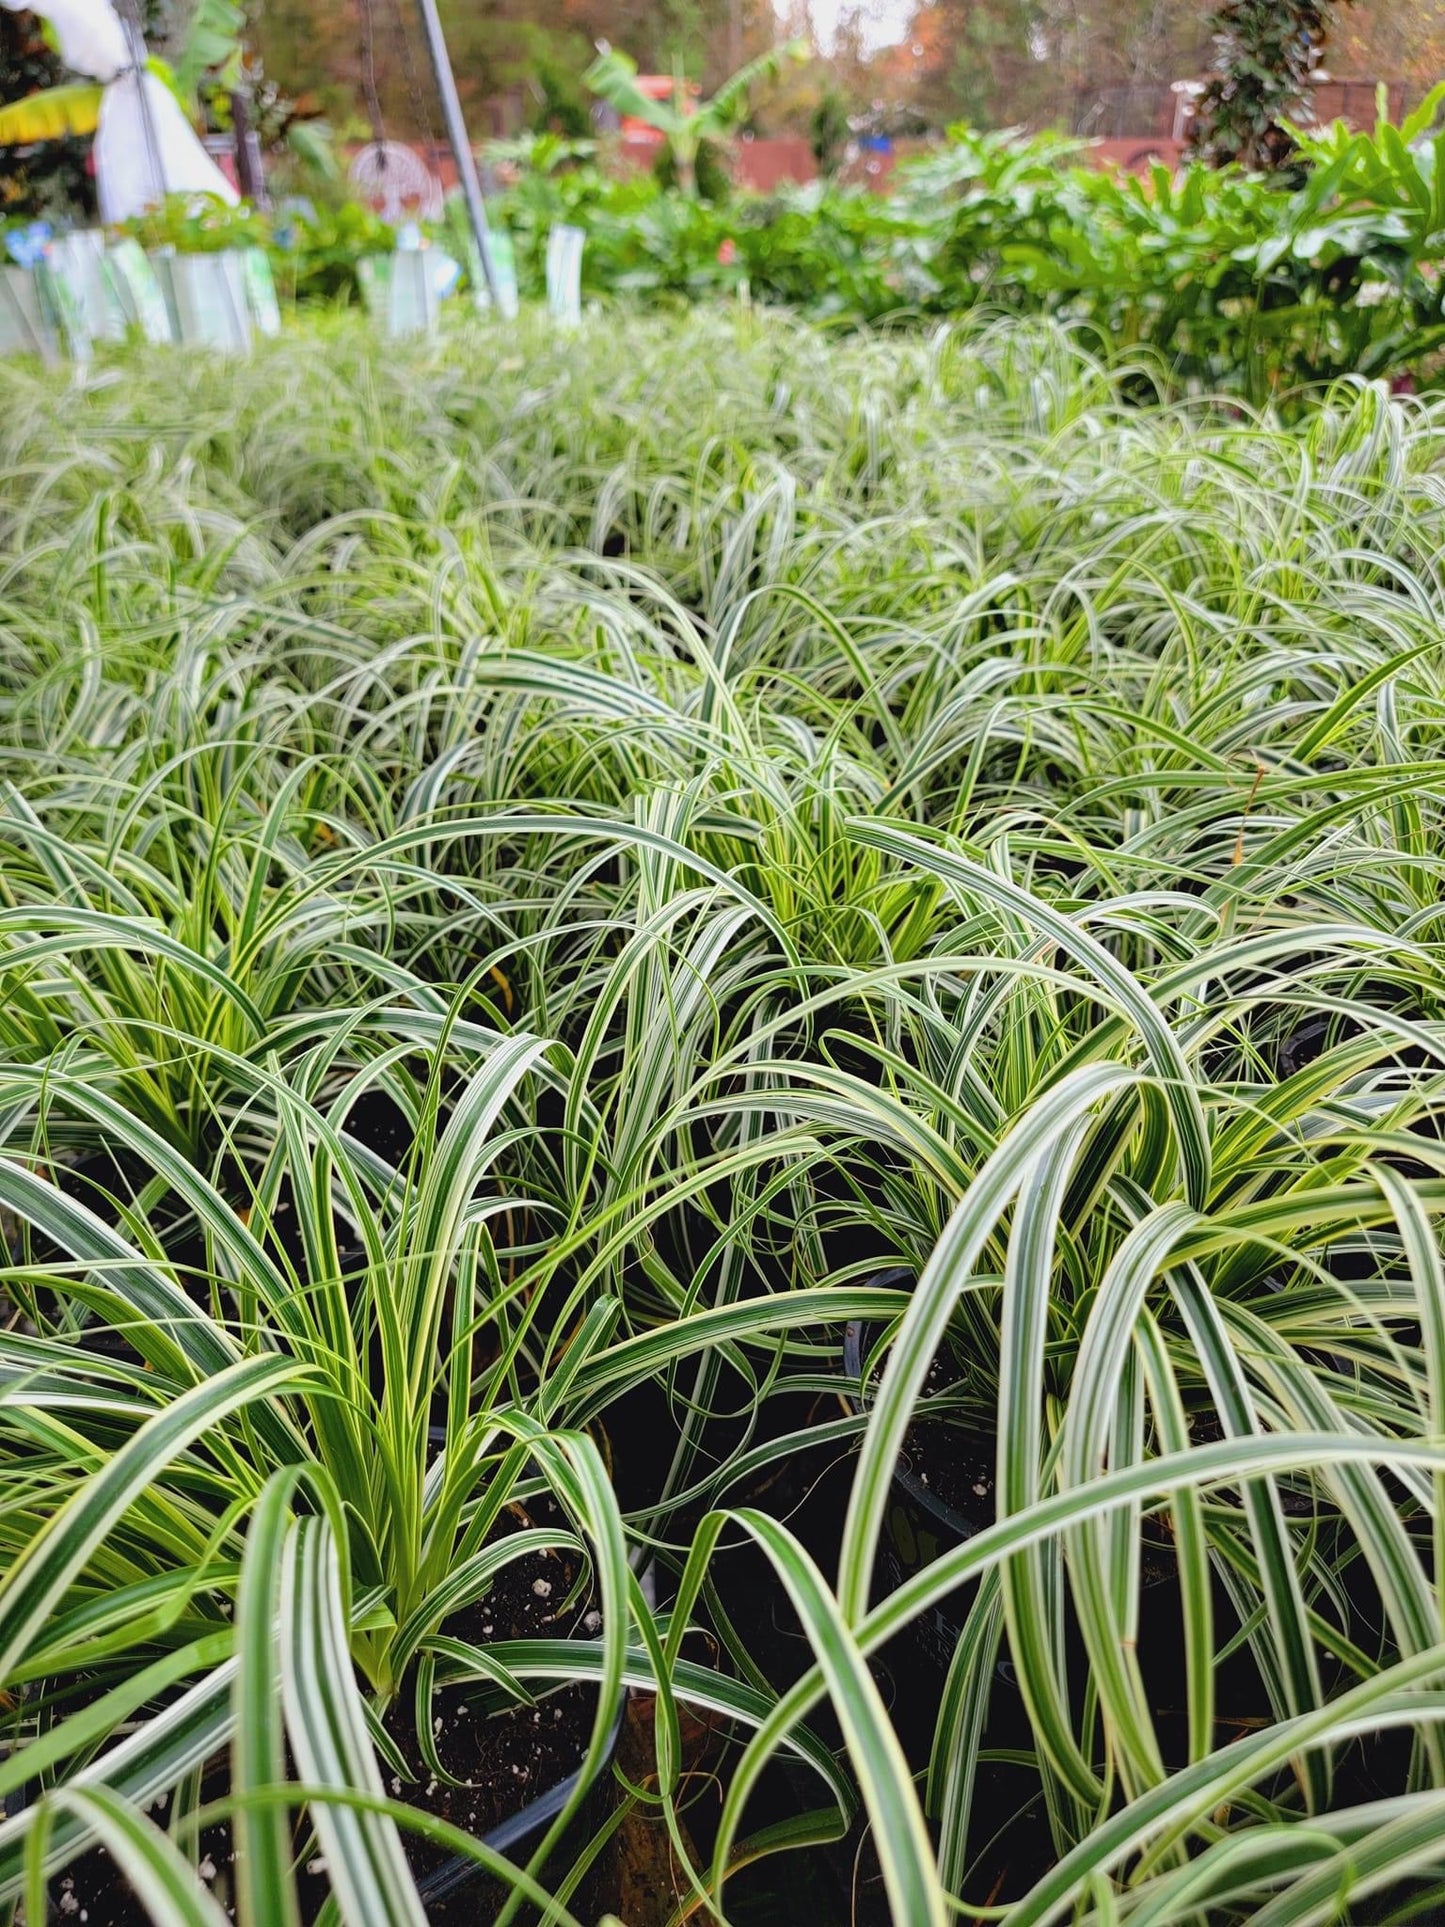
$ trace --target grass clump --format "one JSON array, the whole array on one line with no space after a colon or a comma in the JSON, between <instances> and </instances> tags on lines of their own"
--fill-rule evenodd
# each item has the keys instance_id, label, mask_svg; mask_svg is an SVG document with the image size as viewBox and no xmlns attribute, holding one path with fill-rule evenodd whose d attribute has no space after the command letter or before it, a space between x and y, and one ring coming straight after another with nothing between
<instances>
[{"instance_id":1,"label":"grass clump","mask_svg":"<svg viewBox=\"0 0 1445 1927\"><path fill-rule=\"evenodd\" d=\"M3 1898L43 1918L46 1883L100 1840L156 1920L209 1919L200 1840L226 1827L228 1897L253 1924L314 1914L317 1859L341 1919L419 1919L433 1911L418 1839L486 1865L499 1918L602 1910L612 1827L653 1826L672 1843L677 1904L752 1919L787 1847L862 1918L1164 1921L1380 1917L1428 1913L1441 1880L1442 1153L1440 411L1346 384L1299 423L1138 400L1142 370L1104 371L1064 333L1009 324L906 341L828 337L792 323L703 316L389 348L338 325L224 367L175 358L58 379L1 370L5 575L0 587L0 1196L8 1253L0 1369ZM584 1686L577 1787L510 1862L405 1789L446 1780L435 1720L554 1702ZM892 1475L928 1425L994 1468L988 1517L888 1589ZM484 1609L525 1560L554 1560L567 1609L548 1638L489 1636ZM652 1694L647 1765L604 1822L586 1804L627 1685ZM908 1631L951 1600L963 1627L947 1674L917 1685ZM844 1326L864 1325L867 1385L844 1378Z\"/></svg>"}]
</instances>

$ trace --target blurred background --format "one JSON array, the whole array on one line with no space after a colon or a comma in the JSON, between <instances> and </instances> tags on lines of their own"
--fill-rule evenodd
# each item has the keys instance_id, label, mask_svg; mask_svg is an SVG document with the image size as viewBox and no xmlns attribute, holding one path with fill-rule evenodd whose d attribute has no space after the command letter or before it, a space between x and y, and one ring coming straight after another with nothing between
<instances>
[{"instance_id":1,"label":"blurred background","mask_svg":"<svg viewBox=\"0 0 1445 1927\"><path fill-rule=\"evenodd\" d=\"M917 138L962 119L982 127L1026 126L1115 139L1173 134L1178 100L1173 84L1200 76L1210 65L1209 10L1193 0L842 0L441 0L441 11L464 103L477 136L509 137L531 128L586 136L593 104L582 79L601 41L631 56L642 72L670 76L679 64L706 94L750 58L783 39L806 37L812 57L759 96L749 133L808 140L820 168L835 163L850 121L878 137ZM411 0L259 0L250 36L272 81L343 131L368 136L369 67L374 69L376 102L393 134L426 138ZM1360 0L1341 11L1328 48L1329 72L1367 88L1371 116L1376 82L1419 95L1445 68L1445 0Z\"/></svg>"},{"instance_id":2,"label":"blurred background","mask_svg":"<svg viewBox=\"0 0 1445 1927\"><path fill-rule=\"evenodd\" d=\"M731 187L764 192L821 178L887 190L897 165L962 121L978 129L1054 130L1094 142L1085 159L1131 171L1181 160L1199 87L1214 61L1211 11L1196 0L438 0L469 133L483 153L491 191L507 185L509 160L531 161L536 138L581 144L612 179L655 168L667 153L656 127L608 102L586 79L601 53L623 56L653 100L710 99L730 76L786 45L802 49L746 91L722 157ZM415 0L133 0L149 49L183 78L182 95L225 171L236 181L237 113L277 192L328 193L308 160L334 158L337 180L368 143L405 143L445 187L455 181ZM1309 111L1319 120L1372 126L1380 88L1390 117L1397 121L1445 70L1445 0L1361 0L1338 6L1315 63ZM85 213L91 199L86 138L14 144L0 147L0 216ZM67 78L33 13L0 11L0 104L22 100ZM243 160L238 185L257 199Z\"/></svg>"}]
</instances>

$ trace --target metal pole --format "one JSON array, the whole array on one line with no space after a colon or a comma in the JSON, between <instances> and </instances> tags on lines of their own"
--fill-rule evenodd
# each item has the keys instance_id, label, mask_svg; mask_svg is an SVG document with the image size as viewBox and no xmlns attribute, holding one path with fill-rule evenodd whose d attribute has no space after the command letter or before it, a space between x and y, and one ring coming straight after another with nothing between
<instances>
[{"instance_id":1,"label":"metal pole","mask_svg":"<svg viewBox=\"0 0 1445 1927\"><path fill-rule=\"evenodd\" d=\"M158 206L165 198L167 187L151 105L145 82L147 54L142 31L137 0L122 0L120 15L126 33L136 77L142 127L155 202Z\"/></svg>"},{"instance_id":2,"label":"metal pole","mask_svg":"<svg viewBox=\"0 0 1445 1927\"><path fill-rule=\"evenodd\" d=\"M493 303L500 307L499 285L491 253L489 227L480 183L435 0L417 0L448 135L484 275Z\"/></svg>"},{"instance_id":3,"label":"metal pole","mask_svg":"<svg viewBox=\"0 0 1445 1927\"><path fill-rule=\"evenodd\" d=\"M259 210L268 210L270 205L259 139L251 114L251 97L249 89L242 87L231 92L231 106L238 179L243 195Z\"/></svg>"}]
</instances>

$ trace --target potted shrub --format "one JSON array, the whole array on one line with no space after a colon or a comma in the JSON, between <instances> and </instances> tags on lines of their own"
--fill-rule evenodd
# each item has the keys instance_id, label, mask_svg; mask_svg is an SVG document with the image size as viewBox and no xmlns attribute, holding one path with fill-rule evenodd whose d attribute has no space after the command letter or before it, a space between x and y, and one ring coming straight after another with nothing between
<instances>
[{"instance_id":1,"label":"potted shrub","mask_svg":"<svg viewBox=\"0 0 1445 1927\"><path fill-rule=\"evenodd\" d=\"M274 1086L275 1155L208 1178L149 1127L77 1082L60 1103L153 1177L108 1215L11 1164L1 1182L14 1215L50 1253L37 1314L42 1334L79 1306L124 1342L102 1354L37 1339L8 1353L10 1365L39 1370L125 1485L132 1464L151 1500L121 1517L99 1502L90 1453L75 1458L69 1504L52 1484L0 1602L7 1677L28 1677L27 1717L64 1719L78 1689L94 1704L77 1746L120 1734L138 1671L155 1682L146 1731L169 1760L167 1734L195 1717L185 1757L209 1806L281 1780L281 1738L299 1780L323 1792L307 1808L319 1847L292 1867L307 1833L287 1834L287 1880L369 1881L411 1919L410 1887L453 1883L456 1832L506 1842L570 1818L606 1759L615 1727L629 1605L620 1519L593 1440L547 1425L545 1390L521 1397L507 1307L493 1305L490 1222L506 1201L479 1208L501 1115L545 1069L543 1046L519 1036L482 1051L471 1083L444 1105L439 1074L422 1088L411 1151L399 1168L352 1136L352 1113L371 1088L363 1078L325 1112ZM266 1853L267 1822L244 1810L208 1857L217 1868L238 1848L242 1888ZM135 1801L155 1793L146 1746L120 1741L100 1778ZM0 1890L18 1892L28 1809L0 1826ZM408 1864L391 1818L344 1805L355 1794L420 1813ZM56 1816L46 1863L57 1870L88 1836L83 1814ZM40 1523L60 1506L76 1535L61 1558ZM594 1701L566 1682L574 1671L598 1680ZM187 1272L201 1250L214 1266L206 1284ZM525 1679L541 1676L564 1691L537 1698ZM500 1702L524 1709L508 1722L485 1718ZM91 1862L70 1880L106 1878ZM162 1193L185 1213L156 1211Z\"/></svg>"},{"instance_id":2,"label":"potted shrub","mask_svg":"<svg viewBox=\"0 0 1445 1927\"><path fill-rule=\"evenodd\" d=\"M236 208L204 196L172 196L159 209L128 224L127 229L145 247L167 303L176 340L223 351L246 349L255 330L270 334L279 329L279 315L266 247L270 232L265 218L247 206Z\"/></svg>"}]
</instances>

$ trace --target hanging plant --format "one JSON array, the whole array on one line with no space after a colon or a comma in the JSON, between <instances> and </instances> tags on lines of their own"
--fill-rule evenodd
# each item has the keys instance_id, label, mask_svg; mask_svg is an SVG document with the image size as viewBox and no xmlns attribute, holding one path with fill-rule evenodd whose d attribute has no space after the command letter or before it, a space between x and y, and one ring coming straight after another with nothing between
<instances>
[{"instance_id":1,"label":"hanging plant","mask_svg":"<svg viewBox=\"0 0 1445 1927\"><path fill-rule=\"evenodd\" d=\"M1272 171L1290 163L1296 146L1283 123L1287 116L1298 116L1309 103L1311 77L1318 68L1334 10L1334 0L1226 0L1214 13L1215 71L1201 99L1190 146L1194 156L1218 167L1233 162L1253 171Z\"/></svg>"}]
</instances>

